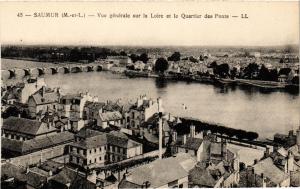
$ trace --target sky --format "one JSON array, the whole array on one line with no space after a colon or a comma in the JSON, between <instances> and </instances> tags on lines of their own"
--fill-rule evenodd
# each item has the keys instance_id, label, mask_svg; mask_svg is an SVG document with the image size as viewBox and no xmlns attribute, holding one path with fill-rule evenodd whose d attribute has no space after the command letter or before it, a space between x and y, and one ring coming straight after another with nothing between
<instances>
[{"instance_id":1,"label":"sky","mask_svg":"<svg viewBox=\"0 0 300 189\"><path fill-rule=\"evenodd\" d=\"M291 44L299 44L299 2L192 2L188 1L184 2L76 2L50 2L46 3L38 2L25 3L20 2L16 3L1 2L0 13L0 36L1 44L14 44L29 45L33 44L42 45L114 45L139 46L212 46L218 45L241 46L271 46ZM140 14L144 13L148 15L147 19L142 18L118 19L107 19L97 17L97 13L107 14L118 13ZM229 19L214 18L212 19L182 19L181 14L213 15L217 14L222 15L229 15ZM35 18L24 15L28 14L32 15L41 12L59 12L59 18ZM77 18L61 18L62 12L93 14L95 17ZM179 19L169 18L149 18L150 13L155 14L177 14ZM244 19L240 18L241 14L247 14L248 19ZM22 18L17 16L18 13L24 13ZM230 16L240 16L236 19Z\"/></svg>"}]
</instances>

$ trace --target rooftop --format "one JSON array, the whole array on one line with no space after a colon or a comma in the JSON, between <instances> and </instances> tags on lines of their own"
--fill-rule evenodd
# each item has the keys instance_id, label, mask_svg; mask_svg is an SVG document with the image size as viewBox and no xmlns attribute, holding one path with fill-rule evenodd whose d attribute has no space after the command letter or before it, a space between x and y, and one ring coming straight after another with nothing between
<instances>
[{"instance_id":1,"label":"rooftop","mask_svg":"<svg viewBox=\"0 0 300 189\"><path fill-rule=\"evenodd\" d=\"M159 159L151 163L140 166L131 170L126 180L131 183L134 183L134 185L141 185L146 181L150 182L150 187L154 187L152 188L163 186L171 182L188 176L189 171L197 162L188 154L183 153L181 154L177 154L177 156L164 159ZM120 186L120 188L125 188L124 186Z\"/></svg>"},{"instance_id":2,"label":"rooftop","mask_svg":"<svg viewBox=\"0 0 300 189\"><path fill-rule=\"evenodd\" d=\"M41 137L42 138L33 139L24 141L20 141L9 139L2 137L1 140L2 148L21 153L27 153L37 151L41 149L49 148L49 147L64 143L71 142L74 140L74 134L71 133L67 131L59 133L58 133L54 135Z\"/></svg>"},{"instance_id":3,"label":"rooftop","mask_svg":"<svg viewBox=\"0 0 300 189\"><path fill-rule=\"evenodd\" d=\"M263 160L258 162L258 163L253 166L256 174L261 175L262 173L274 183L276 184L280 184L283 181L288 178L288 174L287 174L274 165L273 161L270 157Z\"/></svg>"},{"instance_id":4,"label":"rooftop","mask_svg":"<svg viewBox=\"0 0 300 189\"><path fill-rule=\"evenodd\" d=\"M48 126L47 125L47 124L34 120L27 119L23 118L13 117L9 117L3 121L3 124L2 129L5 130L12 131L25 134L33 135L33 136L51 132L53 132L57 131L54 127Z\"/></svg>"}]
</instances>

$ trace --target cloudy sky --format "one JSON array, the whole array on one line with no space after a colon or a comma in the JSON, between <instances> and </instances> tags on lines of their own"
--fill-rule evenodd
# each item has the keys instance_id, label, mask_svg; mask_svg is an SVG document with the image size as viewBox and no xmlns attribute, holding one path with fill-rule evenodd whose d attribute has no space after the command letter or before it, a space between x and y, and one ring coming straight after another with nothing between
<instances>
[{"instance_id":1,"label":"cloudy sky","mask_svg":"<svg viewBox=\"0 0 300 189\"><path fill-rule=\"evenodd\" d=\"M266 2L262 3L256 2L192 2L186 1L185 3L181 2L166 2L162 3L156 2L134 2L91 3L43 3L39 2L33 3L1 3L0 31L1 41L2 44L48 44L71 45L143 45L147 46L166 45L249 45L260 45L264 46L273 45L299 44L299 2ZM140 18L120 19L106 19L97 17L97 13L107 14L108 16L113 13L145 14L149 15L147 19ZM217 14L222 15L229 15L229 19L214 18L212 19L182 19L181 14L213 15ZM41 12L55 12L59 13L59 18L34 18L24 14L32 15ZM94 17L78 18L62 18L60 14L64 12L73 13L79 13L89 15L95 15ZM155 14L177 14L179 19L169 18L158 19L156 18L149 18L150 13ZM240 19L241 14L247 14L248 19ZM17 17L17 13L23 13L23 17ZM237 19L231 16L239 16Z\"/></svg>"}]
</instances>

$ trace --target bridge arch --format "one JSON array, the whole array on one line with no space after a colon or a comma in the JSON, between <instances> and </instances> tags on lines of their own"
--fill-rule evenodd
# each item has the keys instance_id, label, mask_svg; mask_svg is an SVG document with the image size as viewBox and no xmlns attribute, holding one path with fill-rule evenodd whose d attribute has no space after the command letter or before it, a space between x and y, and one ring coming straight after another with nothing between
<instances>
[{"instance_id":1,"label":"bridge arch","mask_svg":"<svg viewBox=\"0 0 300 189\"><path fill-rule=\"evenodd\" d=\"M100 65L99 65L97 66L96 67L96 71L102 71L103 69L104 68Z\"/></svg>"},{"instance_id":2,"label":"bridge arch","mask_svg":"<svg viewBox=\"0 0 300 189\"><path fill-rule=\"evenodd\" d=\"M41 76L41 75L45 75L45 70L42 68L37 68L38 72L38 75Z\"/></svg>"},{"instance_id":3,"label":"bridge arch","mask_svg":"<svg viewBox=\"0 0 300 189\"><path fill-rule=\"evenodd\" d=\"M82 72L82 70L83 72L82 67L76 66L71 68L71 73L75 73Z\"/></svg>"},{"instance_id":4,"label":"bridge arch","mask_svg":"<svg viewBox=\"0 0 300 189\"><path fill-rule=\"evenodd\" d=\"M16 75L15 70L8 70L9 72L9 79L12 78L16 77Z\"/></svg>"},{"instance_id":5,"label":"bridge arch","mask_svg":"<svg viewBox=\"0 0 300 189\"><path fill-rule=\"evenodd\" d=\"M91 72L94 71L94 66L87 66L87 72Z\"/></svg>"},{"instance_id":6,"label":"bridge arch","mask_svg":"<svg viewBox=\"0 0 300 189\"><path fill-rule=\"evenodd\" d=\"M67 73L71 73L70 68L66 67L63 67L65 75Z\"/></svg>"},{"instance_id":7,"label":"bridge arch","mask_svg":"<svg viewBox=\"0 0 300 189\"><path fill-rule=\"evenodd\" d=\"M23 69L25 74L24 76L30 76L31 75L30 70L31 69Z\"/></svg>"}]
</instances>

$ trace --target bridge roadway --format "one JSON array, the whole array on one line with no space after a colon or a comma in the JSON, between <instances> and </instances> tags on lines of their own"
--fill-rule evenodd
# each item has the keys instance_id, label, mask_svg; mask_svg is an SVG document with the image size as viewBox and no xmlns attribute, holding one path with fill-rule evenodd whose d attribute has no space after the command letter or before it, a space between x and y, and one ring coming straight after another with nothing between
<instances>
[{"instance_id":1,"label":"bridge roadway","mask_svg":"<svg viewBox=\"0 0 300 189\"><path fill-rule=\"evenodd\" d=\"M19 78L27 76L32 76L37 77L48 74L52 75L60 73L64 74L73 73L85 72L102 71L103 69L103 65L101 64L85 64L87 65L79 64L73 64L75 65L69 64L71 65L62 65L47 67L26 68L16 68L5 70L1 70L1 79L5 80L8 79L12 79L17 77Z\"/></svg>"}]
</instances>

